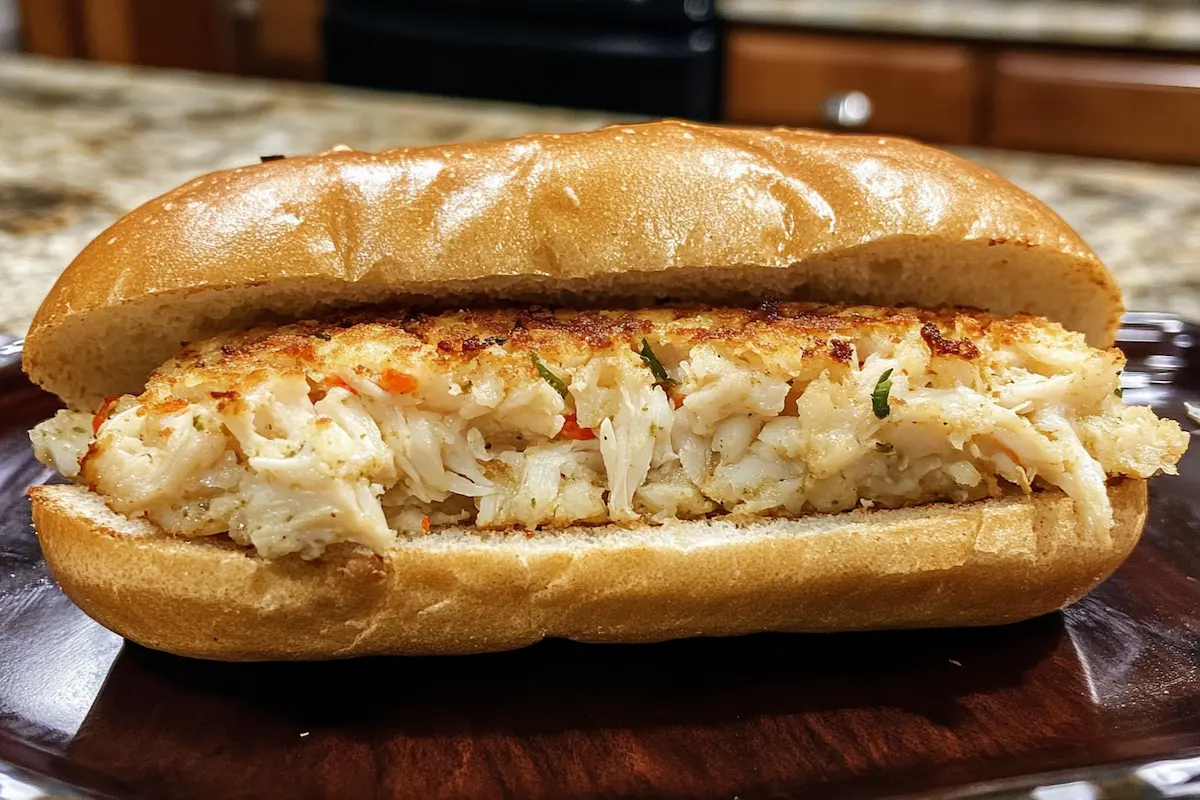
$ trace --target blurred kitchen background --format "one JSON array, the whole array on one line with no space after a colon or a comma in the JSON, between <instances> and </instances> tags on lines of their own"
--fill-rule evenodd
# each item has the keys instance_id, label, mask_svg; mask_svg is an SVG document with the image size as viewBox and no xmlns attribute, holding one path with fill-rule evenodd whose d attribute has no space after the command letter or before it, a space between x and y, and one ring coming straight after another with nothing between
<instances>
[{"instance_id":1,"label":"blurred kitchen background","mask_svg":"<svg viewBox=\"0 0 1200 800\"><path fill-rule=\"evenodd\" d=\"M1200 112L1200 0L170 0L0 0L0 122L0 330L19 331L54 277L82 245L116 215L198 173L255 161L259 155L310 152L341 143L368 149L581 128L647 117L672 116L727 123L800 126L906 135L944 145L997 170L1047 201L1087 238L1114 270L1132 308L1171 311L1200 321Z\"/></svg>"}]
</instances>

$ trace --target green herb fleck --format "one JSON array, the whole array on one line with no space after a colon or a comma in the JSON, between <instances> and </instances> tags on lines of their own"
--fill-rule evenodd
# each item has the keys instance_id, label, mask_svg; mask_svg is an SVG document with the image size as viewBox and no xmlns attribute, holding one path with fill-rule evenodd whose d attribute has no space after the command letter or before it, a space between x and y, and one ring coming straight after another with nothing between
<instances>
[{"instance_id":1,"label":"green herb fleck","mask_svg":"<svg viewBox=\"0 0 1200 800\"><path fill-rule=\"evenodd\" d=\"M568 389L563 380L553 373L542 361L536 352L531 352L531 358L534 365L540 376L565 399L568 394Z\"/></svg>"},{"instance_id":2,"label":"green herb fleck","mask_svg":"<svg viewBox=\"0 0 1200 800\"><path fill-rule=\"evenodd\" d=\"M875 442L875 451L882 453L893 453L895 449L892 444L884 442Z\"/></svg>"},{"instance_id":3,"label":"green herb fleck","mask_svg":"<svg viewBox=\"0 0 1200 800\"><path fill-rule=\"evenodd\" d=\"M319 331L312 334L316 338L326 341L331 341L332 337L330 333L323 331Z\"/></svg>"},{"instance_id":4,"label":"green herb fleck","mask_svg":"<svg viewBox=\"0 0 1200 800\"><path fill-rule=\"evenodd\" d=\"M79 434L85 434L86 430L81 427L77 426L72 429L74 433Z\"/></svg>"},{"instance_id":5,"label":"green herb fleck","mask_svg":"<svg viewBox=\"0 0 1200 800\"><path fill-rule=\"evenodd\" d=\"M204 425L202 420L197 416L193 416L192 421L193 427L198 431L204 431Z\"/></svg>"},{"instance_id":6,"label":"green herb fleck","mask_svg":"<svg viewBox=\"0 0 1200 800\"><path fill-rule=\"evenodd\" d=\"M1119 385L1114 391L1114 395L1119 398L1123 398L1123 390Z\"/></svg>"},{"instance_id":7,"label":"green herb fleck","mask_svg":"<svg viewBox=\"0 0 1200 800\"><path fill-rule=\"evenodd\" d=\"M536 498L531 498L531 507L532 507L536 508L537 504Z\"/></svg>"},{"instance_id":8,"label":"green herb fleck","mask_svg":"<svg viewBox=\"0 0 1200 800\"><path fill-rule=\"evenodd\" d=\"M674 382L671 378L662 364L653 351L646 338L642 339L642 348L638 353L640 357L650 370L656 382L665 389Z\"/></svg>"},{"instance_id":9,"label":"green herb fleck","mask_svg":"<svg viewBox=\"0 0 1200 800\"><path fill-rule=\"evenodd\" d=\"M890 407L888 401L890 391L892 387L891 375L893 370L888 368L880 377L872 393L872 404L874 413L878 419L886 418L890 413Z\"/></svg>"}]
</instances>

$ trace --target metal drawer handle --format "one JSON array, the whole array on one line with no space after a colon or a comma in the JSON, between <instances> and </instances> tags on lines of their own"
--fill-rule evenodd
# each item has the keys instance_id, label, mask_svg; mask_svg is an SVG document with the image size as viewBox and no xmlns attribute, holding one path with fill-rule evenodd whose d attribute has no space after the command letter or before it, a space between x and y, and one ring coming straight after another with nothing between
<instances>
[{"instance_id":1,"label":"metal drawer handle","mask_svg":"<svg viewBox=\"0 0 1200 800\"><path fill-rule=\"evenodd\" d=\"M827 123L831 125L848 128L859 127L866 124L870 119L873 108L870 98L864 93L860 91L852 91L831 96L822 103L822 112Z\"/></svg>"}]
</instances>

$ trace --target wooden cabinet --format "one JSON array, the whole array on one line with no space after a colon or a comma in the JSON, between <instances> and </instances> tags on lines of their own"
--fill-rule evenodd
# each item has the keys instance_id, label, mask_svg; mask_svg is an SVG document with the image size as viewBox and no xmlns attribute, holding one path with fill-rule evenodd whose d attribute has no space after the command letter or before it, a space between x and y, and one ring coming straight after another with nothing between
<instances>
[{"instance_id":1,"label":"wooden cabinet","mask_svg":"<svg viewBox=\"0 0 1200 800\"><path fill-rule=\"evenodd\" d=\"M865 131L896 133L949 143L966 143L974 140L980 85L977 57L966 45L803 34L782 30L734 28L727 39L724 116L730 122L825 127L852 127ZM857 94L857 108L846 108L841 101L851 93Z\"/></svg>"},{"instance_id":2,"label":"wooden cabinet","mask_svg":"<svg viewBox=\"0 0 1200 800\"><path fill-rule=\"evenodd\" d=\"M258 0L257 37L258 54L263 72L270 75L306 79L320 79L324 73L323 47L320 32L321 18L324 6L323 0Z\"/></svg>"},{"instance_id":3,"label":"wooden cabinet","mask_svg":"<svg viewBox=\"0 0 1200 800\"><path fill-rule=\"evenodd\" d=\"M85 58L109 62L310 79L319 79L324 73L319 29L324 0L254 0L245 3L232 0L18 0L21 37L25 50L47 56Z\"/></svg>"},{"instance_id":4,"label":"wooden cabinet","mask_svg":"<svg viewBox=\"0 0 1200 800\"><path fill-rule=\"evenodd\" d=\"M994 81L990 101L990 124L985 143L1001 147L1182 162L1200 162L1200 64L1160 58L1096 56L1028 51L999 52L994 63Z\"/></svg>"},{"instance_id":5,"label":"wooden cabinet","mask_svg":"<svg viewBox=\"0 0 1200 800\"><path fill-rule=\"evenodd\" d=\"M47 56L68 58L81 56L85 53L84 34L77 10L72 0L17 0L17 11L20 22L19 29L24 50Z\"/></svg>"},{"instance_id":6,"label":"wooden cabinet","mask_svg":"<svg viewBox=\"0 0 1200 800\"><path fill-rule=\"evenodd\" d=\"M210 0L172 0L168 3L157 0L19 0L18 8L23 45L28 51L51 56L86 58L109 62L217 71L235 71L224 34L226 23L224 8Z\"/></svg>"},{"instance_id":7,"label":"wooden cabinet","mask_svg":"<svg viewBox=\"0 0 1200 800\"><path fill-rule=\"evenodd\" d=\"M869 116L853 129L908 136L942 144L981 144L1009 148L1180 163L1200 163L1200 55L1169 57L1120 52L1017 48L984 43L921 41L896 38L843 36L793 30L733 26L727 40L723 117L727 122L845 129L836 101L852 91L869 101Z\"/></svg>"}]
</instances>

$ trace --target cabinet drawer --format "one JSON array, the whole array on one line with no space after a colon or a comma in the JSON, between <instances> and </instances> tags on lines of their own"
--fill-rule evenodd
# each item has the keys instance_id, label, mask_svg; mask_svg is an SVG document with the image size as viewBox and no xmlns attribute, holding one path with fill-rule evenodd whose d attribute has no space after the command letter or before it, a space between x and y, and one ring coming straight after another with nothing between
<instances>
[{"instance_id":1,"label":"cabinet drawer","mask_svg":"<svg viewBox=\"0 0 1200 800\"><path fill-rule=\"evenodd\" d=\"M817 35L751 28L733 28L727 39L724 116L728 122L834 128L849 127L864 131L892 133L946 143L970 143L975 132L979 84L976 57L968 46ZM850 126L838 123L832 109L837 98L854 91L869 98L869 116L863 123Z\"/></svg>"},{"instance_id":2,"label":"cabinet drawer","mask_svg":"<svg viewBox=\"0 0 1200 800\"><path fill-rule=\"evenodd\" d=\"M1200 162L1200 64L1157 58L1091 56L1008 50L996 56L989 143L1001 147L1178 162Z\"/></svg>"}]
</instances>

